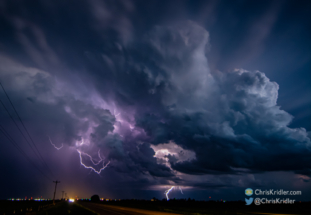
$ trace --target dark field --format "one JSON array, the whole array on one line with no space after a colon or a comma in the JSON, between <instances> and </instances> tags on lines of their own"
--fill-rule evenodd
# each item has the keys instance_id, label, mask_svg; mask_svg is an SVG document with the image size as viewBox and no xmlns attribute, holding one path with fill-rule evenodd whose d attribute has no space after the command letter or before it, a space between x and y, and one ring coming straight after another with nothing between
<instances>
[{"instance_id":1,"label":"dark field","mask_svg":"<svg viewBox=\"0 0 311 215\"><path fill-rule=\"evenodd\" d=\"M189 215L220 215L227 214L225 215L242 214L269 214L273 215L294 214L311 214L311 202L304 202L291 205L262 205L258 206L254 205L246 206L244 201L226 202L219 202L211 201L207 202L199 201L180 201L175 200L165 201L153 201L155 202L140 200L122 200L120 201L103 201L95 202L99 205L115 206L119 207L143 209L145 210L154 211L154 214L158 214L158 212L162 212ZM34 201L0 201L0 215L22 214L35 215L63 215L67 214L82 215L94 215L95 213L87 208L89 201L79 201L72 203L58 201L55 206L49 201L38 202ZM123 214L123 211L116 210L115 214ZM124 214L132 214L134 213L129 213L124 210ZM113 208L108 208L111 212L113 211ZM85 205L83 207L79 204Z\"/></svg>"},{"instance_id":2,"label":"dark field","mask_svg":"<svg viewBox=\"0 0 311 215\"><path fill-rule=\"evenodd\" d=\"M258 214L262 213L269 214L311 214L311 202L305 202L299 203L292 205L260 205L258 206L253 204L249 206L245 205L245 202L241 201L228 202L202 201L178 201L174 200L166 201L157 201L153 202L149 201L131 200L123 200L121 201L107 201L99 202L99 204L119 206L149 210L163 212L168 212L189 215L202 215L233 214Z\"/></svg>"},{"instance_id":3,"label":"dark field","mask_svg":"<svg viewBox=\"0 0 311 215\"><path fill-rule=\"evenodd\" d=\"M32 212L44 209L44 208L48 208L51 204L52 206L52 201L28 201L30 200L24 201L16 201L2 200L4 201L0 201L0 215L7 214L13 214L14 210L15 212L15 214L24 214L27 212Z\"/></svg>"},{"instance_id":4,"label":"dark field","mask_svg":"<svg viewBox=\"0 0 311 215\"><path fill-rule=\"evenodd\" d=\"M63 215L68 214L83 215L92 215L96 214L92 212L87 209L84 208L75 203L72 203L57 201L55 207L52 202L53 201L44 201L40 202L34 201L0 201L0 215L5 215L18 214L25 215L23 214L36 215Z\"/></svg>"}]
</instances>

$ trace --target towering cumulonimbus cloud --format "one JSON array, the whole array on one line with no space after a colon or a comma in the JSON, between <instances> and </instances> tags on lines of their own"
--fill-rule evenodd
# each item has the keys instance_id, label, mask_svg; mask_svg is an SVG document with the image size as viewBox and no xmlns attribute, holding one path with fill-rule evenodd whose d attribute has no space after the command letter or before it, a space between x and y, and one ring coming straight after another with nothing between
<instances>
[{"instance_id":1,"label":"towering cumulonimbus cloud","mask_svg":"<svg viewBox=\"0 0 311 215\"><path fill-rule=\"evenodd\" d=\"M196 186L185 179L183 175L204 175L245 174L272 171L290 171L310 177L311 161L310 134L303 128L290 128L289 125L293 117L277 106L278 84L269 80L263 72L234 69L230 72L214 71L210 70L206 53L209 47L209 34L205 29L193 22L189 21L169 26L156 26L141 38L123 43L113 43L100 52L87 52L82 62L85 71L67 72L87 80L81 84L71 83L66 79L60 79L46 71L23 65L1 55L1 78L16 101L25 107L24 117L32 117L33 127L51 137L54 142L63 143L96 156L99 148L103 157L111 163L108 167L119 173L125 173L132 177L143 178L147 176L150 184L180 183ZM75 144L84 140L83 144Z\"/></svg>"},{"instance_id":2,"label":"towering cumulonimbus cloud","mask_svg":"<svg viewBox=\"0 0 311 215\"><path fill-rule=\"evenodd\" d=\"M280 170L310 173L310 138L307 131L303 128L292 128L288 127L293 117L277 106L278 84L269 80L264 73L257 71L249 71L241 69L235 69L230 72L211 72L208 67L208 62L205 56L208 39L208 32L191 21L182 24L168 27L155 27L150 33L146 35L139 50L144 50L148 52L147 56L129 49L130 63L125 63L130 74L128 88L133 82L143 86L136 89L133 85L131 93L124 96L135 105L136 112L135 119L136 127L142 128L147 134L150 143L156 145L172 141L183 148L195 152L197 158L190 161L177 162L172 152L170 158L171 166L174 170L190 174L222 174L248 172L280 171ZM283 161L283 157L300 158ZM282 160L282 162L272 162L275 160ZM125 87L118 86L122 91ZM125 71L123 67L119 72Z\"/></svg>"}]
</instances>

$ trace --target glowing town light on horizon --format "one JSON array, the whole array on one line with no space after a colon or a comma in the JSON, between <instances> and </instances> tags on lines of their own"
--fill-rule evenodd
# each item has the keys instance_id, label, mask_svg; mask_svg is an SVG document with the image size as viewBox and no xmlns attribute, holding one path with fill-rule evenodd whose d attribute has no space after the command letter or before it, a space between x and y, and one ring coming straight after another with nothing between
<instances>
[{"instance_id":1,"label":"glowing town light on horizon","mask_svg":"<svg viewBox=\"0 0 311 215\"><path fill-rule=\"evenodd\" d=\"M103 170L109 165L110 161L105 165L103 161L103 167L98 171L92 167L91 166L87 166L83 163L82 158L82 152L77 149L78 154L79 152L80 160L80 164L86 168L89 169L93 170L95 173L100 174L102 170Z\"/></svg>"}]
</instances>

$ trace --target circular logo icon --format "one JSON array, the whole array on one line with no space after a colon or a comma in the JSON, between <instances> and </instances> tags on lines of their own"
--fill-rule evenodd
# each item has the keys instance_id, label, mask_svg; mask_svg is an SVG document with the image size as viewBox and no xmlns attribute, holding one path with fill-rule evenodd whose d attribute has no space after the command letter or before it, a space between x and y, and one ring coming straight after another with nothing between
<instances>
[{"instance_id":1,"label":"circular logo icon","mask_svg":"<svg viewBox=\"0 0 311 215\"><path fill-rule=\"evenodd\" d=\"M260 205L261 204L260 199L261 198L256 198L254 201L255 206L256 205Z\"/></svg>"},{"instance_id":2,"label":"circular logo icon","mask_svg":"<svg viewBox=\"0 0 311 215\"><path fill-rule=\"evenodd\" d=\"M245 191L245 193L248 197L249 196L253 195L253 190L251 188L247 188Z\"/></svg>"}]
</instances>

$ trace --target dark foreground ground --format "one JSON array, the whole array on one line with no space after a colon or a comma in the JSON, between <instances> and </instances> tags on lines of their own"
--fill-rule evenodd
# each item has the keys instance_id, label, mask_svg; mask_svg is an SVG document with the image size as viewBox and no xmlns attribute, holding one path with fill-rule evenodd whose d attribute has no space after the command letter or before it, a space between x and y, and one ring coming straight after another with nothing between
<instances>
[{"instance_id":1,"label":"dark foreground ground","mask_svg":"<svg viewBox=\"0 0 311 215\"><path fill-rule=\"evenodd\" d=\"M179 215L181 214L166 212L153 211L149 210L141 209L126 207L109 205L105 204L101 204L88 202L82 202L78 204L80 204L85 207L90 209L95 212L101 215Z\"/></svg>"},{"instance_id":2,"label":"dark foreground ground","mask_svg":"<svg viewBox=\"0 0 311 215\"><path fill-rule=\"evenodd\" d=\"M171 201L167 202L158 201L154 202L148 201L126 201L122 201L97 202L95 203L88 201L78 201L74 203L62 202L57 202L55 206L50 202L36 202L32 201L22 202L0 201L0 215L22 214L31 215L63 215L67 214L78 215L92 215L96 214L105 215L176 215L180 214L187 215L224 215L243 214L247 215L266 214L276 215L291 214L300 214L311 215L311 202L299 203L292 205L262 205L258 206L254 205L246 206L244 202L205 202Z\"/></svg>"},{"instance_id":3,"label":"dark foreground ground","mask_svg":"<svg viewBox=\"0 0 311 215\"><path fill-rule=\"evenodd\" d=\"M4 201L0 201L0 215L7 214L14 214L12 213L19 214L24 214L27 212L31 212L35 211L42 210L45 208L48 208L51 204L52 206L52 201L14 201L2 200Z\"/></svg>"},{"instance_id":4,"label":"dark foreground ground","mask_svg":"<svg viewBox=\"0 0 311 215\"><path fill-rule=\"evenodd\" d=\"M54 206L52 202L53 201L46 201L41 202L31 201L0 201L0 215L56 215L66 215L70 214L77 215L92 215L96 214L88 209L84 208L78 204L58 201Z\"/></svg>"},{"instance_id":5,"label":"dark foreground ground","mask_svg":"<svg viewBox=\"0 0 311 215\"><path fill-rule=\"evenodd\" d=\"M114 206L113 210L118 210L119 214L123 214L127 215L127 213L122 213L122 209L124 212L127 208L134 208L157 212L162 212L179 214L190 215L220 215L227 214L225 215L242 214L279 214L277 215L286 214L298 214L311 215L311 202L305 202L299 203L292 205L254 205L246 206L244 201L230 202L199 202L177 201L158 201L154 202L148 201L110 201L108 202L99 202L96 206L92 206L86 202L79 202L79 204L82 204L86 207L88 207L97 212L100 213L95 207L100 207L104 209L105 205L107 210L111 210L112 206ZM121 213L120 211L121 207L122 208ZM147 213L141 213L144 214L149 214ZM157 214L155 213L149 213L152 214ZM138 214L138 210L136 214Z\"/></svg>"}]
</instances>

